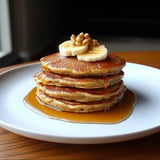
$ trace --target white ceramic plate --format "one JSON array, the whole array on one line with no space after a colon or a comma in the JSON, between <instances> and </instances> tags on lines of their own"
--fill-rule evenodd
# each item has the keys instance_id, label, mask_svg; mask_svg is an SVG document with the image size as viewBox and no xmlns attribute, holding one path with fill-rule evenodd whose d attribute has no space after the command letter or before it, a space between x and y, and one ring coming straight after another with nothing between
<instances>
[{"instance_id":1,"label":"white ceramic plate","mask_svg":"<svg viewBox=\"0 0 160 160\"><path fill-rule=\"evenodd\" d=\"M127 87L136 93L137 97L137 102L134 110L130 117L124 121L116 124L90 124L72 123L59 120L55 120L38 114L32 111L25 106L23 102L24 96L36 85L32 79L33 75L37 72L41 70L39 63L34 63L28 65L22 66L6 72L0 76L0 99L1 97L0 106L0 126L12 132L28 137L47 141L63 143L83 144L106 143L116 142L134 139L146 136L160 131L160 70L150 67L142 65L130 63L127 63L124 69L125 74L124 81Z\"/></svg>"}]
</instances>

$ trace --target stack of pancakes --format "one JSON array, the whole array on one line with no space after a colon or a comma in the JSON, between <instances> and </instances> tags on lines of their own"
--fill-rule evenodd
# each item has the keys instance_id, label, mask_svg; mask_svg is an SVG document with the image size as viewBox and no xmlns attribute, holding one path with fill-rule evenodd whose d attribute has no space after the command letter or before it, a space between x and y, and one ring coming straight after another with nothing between
<instances>
[{"instance_id":1,"label":"stack of pancakes","mask_svg":"<svg viewBox=\"0 0 160 160\"><path fill-rule=\"evenodd\" d=\"M34 75L34 79L36 83L37 89L36 95L39 100L44 104L50 107L52 107L61 111L80 112L91 112L105 110L109 110L113 105L117 103L123 98L126 88L123 82L122 78L124 74L122 70L125 64L125 60L119 57L109 54L105 60L94 62L90 62L80 61L75 57L63 57L58 53L54 54L41 58L41 64L43 70Z\"/></svg>"}]
</instances>

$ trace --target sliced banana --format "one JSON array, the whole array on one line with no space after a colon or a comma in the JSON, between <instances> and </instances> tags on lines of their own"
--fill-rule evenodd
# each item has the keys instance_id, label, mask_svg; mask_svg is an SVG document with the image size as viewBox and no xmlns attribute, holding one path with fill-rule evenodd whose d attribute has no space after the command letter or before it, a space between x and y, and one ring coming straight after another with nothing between
<instances>
[{"instance_id":1,"label":"sliced banana","mask_svg":"<svg viewBox=\"0 0 160 160\"><path fill-rule=\"evenodd\" d=\"M67 40L69 41L66 41L60 44L59 47L60 55L63 56L73 56L81 54L87 51L88 49L88 44L86 45L75 46L73 45L71 40Z\"/></svg>"},{"instance_id":2,"label":"sliced banana","mask_svg":"<svg viewBox=\"0 0 160 160\"><path fill-rule=\"evenodd\" d=\"M93 62L102 60L106 59L108 53L107 48L103 45L100 45L93 47L86 52L82 54L78 55L77 54L77 59L79 60Z\"/></svg>"}]
</instances>

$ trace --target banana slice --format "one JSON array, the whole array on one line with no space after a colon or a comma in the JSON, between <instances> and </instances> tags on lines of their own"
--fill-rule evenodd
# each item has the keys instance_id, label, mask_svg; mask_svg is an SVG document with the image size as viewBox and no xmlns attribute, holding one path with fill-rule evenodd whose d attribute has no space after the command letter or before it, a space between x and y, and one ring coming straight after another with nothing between
<instances>
[{"instance_id":1,"label":"banana slice","mask_svg":"<svg viewBox=\"0 0 160 160\"><path fill-rule=\"evenodd\" d=\"M99 45L97 46L91 48L91 49L84 53L79 55L77 55L77 59L79 60L93 62L102 60L106 59L108 52L107 53L107 48L103 45Z\"/></svg>"},{"instance_id":2,"label":"banana slice","mask_svg":"<svg viewBox=\"0 0 160 160\"><path fill-rule=\"evenodd\" d=\"M67 40L69 41L66 41L60 44L59 47L60 55L63 56L73 56L81 54L87 51L88 47L88 44L86 45L75 46L73 45L71 40Z\"/></svg>"}]
</instances>

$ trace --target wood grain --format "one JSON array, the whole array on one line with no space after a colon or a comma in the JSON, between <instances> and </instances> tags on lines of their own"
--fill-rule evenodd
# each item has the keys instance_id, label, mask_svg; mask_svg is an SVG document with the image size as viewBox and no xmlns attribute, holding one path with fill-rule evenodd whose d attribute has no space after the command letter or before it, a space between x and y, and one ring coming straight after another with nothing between
<instances>
[{"instance_id":1,"label":"wood grain","mask_svg":"<svg viewBox=\"0 0 160 160\"><path fill-rule=\"evenodd\" d=\"M3 159L97 159L107 159L105 158L121 160L133 158L133 159L158 160L160 157L159 151L160 143L160 135L159 133L143 138L135 140L124 142L115 143L109 144L105 144L83 145L62 144L47 142L32 139L17 135L4 130L1 127L0 132L1 136L0 137L0 158Z\"/></svg>"},{"instance_id":2,"label":"wood grain","mask_svg":"<svg viewBox=\"0 0 160 160\"><path fill-rule=\"evenodd\" d=\"M160 144L160 132L146 137L135 140L128 141L116 143L106 144L82 145L63 144L47 142L33 139L24 137L10 132L0 127L0 159L70 159L68 160L77 159L103 159L126 160L130 159L134 160L136 159L147 160L160 160L160 150L159 152ZM147 52L143 51L144 52L121 52L113 53L124 58L128 61L148 65L154 67L160 68L160 51L156 51L152 52L152 51ZM0 68L0 72L16 67L17 66L12 66L5 68ZM23 64L18 64L21 65Z\"/></svg>"},{"instance_id":3,"label":"wood grain","mask_svg":"<svg viewBox=\"0 0 160 160\"><path fill-rule=\"evenodd\" d=\"M126 60L126 61L140 64L147 65L153 67L160 68L160 51L131 51L129 52L116 52L116 53L114 52L113 54L120 56Z\"/></svg>"}]
</instances>

